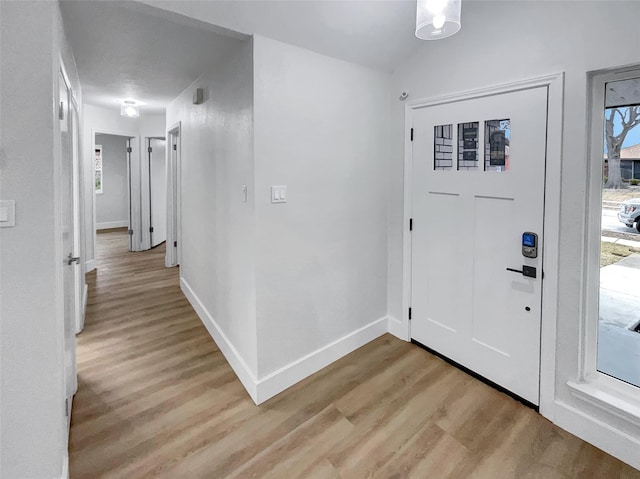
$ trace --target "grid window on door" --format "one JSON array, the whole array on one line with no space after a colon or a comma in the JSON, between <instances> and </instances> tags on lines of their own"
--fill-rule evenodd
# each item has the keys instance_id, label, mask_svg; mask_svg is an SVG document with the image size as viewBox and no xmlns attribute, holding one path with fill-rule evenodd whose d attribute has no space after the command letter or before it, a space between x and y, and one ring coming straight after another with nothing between
<instances>
[{"instance_id":1,"label":"grid window on door","mask_svg":"<svg viewBox=\"0 0 640 479\"><path fill-rule=\"evenodd\" d=\"M468 123L462 123L458 124L458 161L457 170L476 170L479 166L478 140L479 122L470 122Z\"/></svg>"},{"instance_id":2,"label":"grid window on door","mask_svg":"<svg viewBox=\"0 0 640 479\"><path fill-rule=\"evenodd\" d=\"M434 126L434 170L451 170L453 167L453 125L450 124L446 125Z\"/></svg>"},{"instance_id":3,"label":"grid window on door","mask_svg":"<svg viewBox=\"0 0 640 479\"><path fill-rule=\"evenodd\" d=\"M503 119L501 120L489 120L485 121L485 156L484 167L485 171L504 172L509 171L510 167L510 156L509 152L510 144L510 119Z\"/></svg>"}]
</instances>

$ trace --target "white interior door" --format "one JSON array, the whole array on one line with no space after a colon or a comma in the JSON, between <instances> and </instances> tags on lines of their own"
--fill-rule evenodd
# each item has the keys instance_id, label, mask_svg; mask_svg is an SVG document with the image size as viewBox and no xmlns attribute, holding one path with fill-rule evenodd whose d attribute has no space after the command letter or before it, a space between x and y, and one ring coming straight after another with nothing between
<instances>
[{"instance_id":1,"label":"white interior door","mask_svg":"<svg viewBox=\"0 0 640 479\"><path fill-rule=\"evenodd\" d=\"M63 256L62 261L64 296L64 349L65 371L65 389L66 397L70 398L74 395L77 388L76 367L76 343L75 334L78 321L76 316L79 310L78 304L79 300L78 294L79 256L78 246L75 240L74 183L74 166L72 150L71 110L70 105L70 90L63 75L60 71L59 78L59 114L61 167L60 171L62 236Z\"/></svg>"},{"instance_id":2,"label":"white interior door","mask_svg":"<svg viewBox=\"0 0 640 479\"><path fill-rule=\"evenodd\" d=\"M149 163L150 203L151 247L155 247L166 240L166 207L167 203L166 192L166 140L153 138L149 142Z\"/></svg>"},{"instance_id":3,"label":"white interior door","mask_svg":"<svg viewBox=\"0 0 640 479\"><path fill-rule=\"evenodd\" d=\"M412 214L413 218L412 246L411 337L417 341L534 404L539 404L539 384L544 183L546 155L547 86L450 103L413 110ZM522 238L525 231L538 234L537 258L523 257ZM537 270L535 279L509 270L523 270L523 265Z\"/></svg>"}]
</instances>

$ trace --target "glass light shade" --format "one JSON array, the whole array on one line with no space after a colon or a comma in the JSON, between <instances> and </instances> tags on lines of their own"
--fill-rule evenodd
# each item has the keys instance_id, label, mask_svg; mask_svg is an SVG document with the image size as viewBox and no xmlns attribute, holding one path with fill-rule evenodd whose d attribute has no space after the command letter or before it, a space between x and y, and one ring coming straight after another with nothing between
<instances>
[{"instance_id":1,"label":"glass light shade","mask_svg":"<svg viewBox=\"0 0 640 479\"><path fill-rule=\"evenodd\" d=\"M130 117L139 117L139 109L138 105L134 102L130 101L124 101L121 105L121 116Z\"/></svg>"},{"instance_id":2,"label":"glass light shade","mask_svg":"<svg viewBox=\"0 0 640 479\"><path fill-rule=\"evenodd\" d=\"M461 0L417 0L416 27L416 36L421 39L428 40L442 39L452 35L459 31L461 27Z\"/></svg>"}]
</instances>

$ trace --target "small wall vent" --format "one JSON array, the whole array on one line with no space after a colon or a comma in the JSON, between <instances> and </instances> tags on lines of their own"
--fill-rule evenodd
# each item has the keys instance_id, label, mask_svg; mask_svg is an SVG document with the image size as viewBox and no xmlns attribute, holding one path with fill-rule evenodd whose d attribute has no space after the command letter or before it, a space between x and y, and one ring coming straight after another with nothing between
<instances>
[{"instance_id":1,"label":"small wall vent","mask_svg":"<svg viewBox=\"0 0 640 479\"><path fill-rule=\"evenodd\" d=\"M196 89L193 94L193 104L196 105L202 104L204 101L204 93L203 88L196 88Z\"/></svg>"}]
</instances>

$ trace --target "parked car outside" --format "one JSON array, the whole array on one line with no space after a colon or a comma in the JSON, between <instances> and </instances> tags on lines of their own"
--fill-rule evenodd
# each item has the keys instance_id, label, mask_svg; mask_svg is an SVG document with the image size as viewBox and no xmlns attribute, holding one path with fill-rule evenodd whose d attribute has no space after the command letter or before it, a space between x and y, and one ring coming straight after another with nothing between
<instances>
[{"instance_id":1,"label":"parked car outside","mask_svg":"<svg viewBox=\"0 0 640 479\"><path fill-rule=\"evenodd\" d=\"M633 229L634 223L638 232L640 232L640 198L634 198L624 201L621 205L620 210L618 213L618 219L628 227Z\"/></svg>"}]
</instances>

